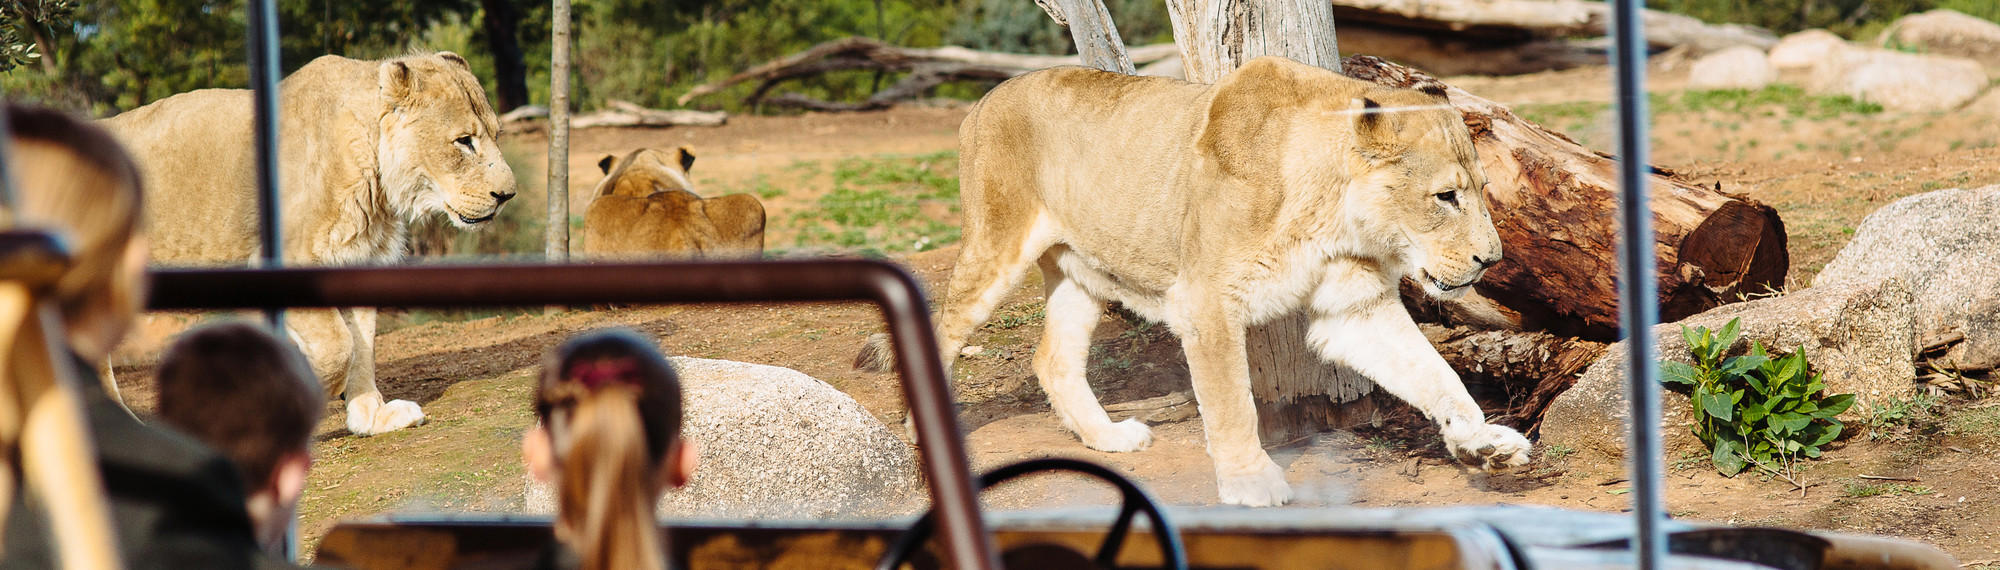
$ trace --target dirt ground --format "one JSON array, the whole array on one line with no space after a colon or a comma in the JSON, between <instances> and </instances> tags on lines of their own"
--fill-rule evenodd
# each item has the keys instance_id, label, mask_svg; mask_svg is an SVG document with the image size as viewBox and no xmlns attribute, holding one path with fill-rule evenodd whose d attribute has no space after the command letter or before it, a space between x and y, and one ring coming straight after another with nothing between
<instances>
[{"instance_id":1,"label":"dirt ground","mask_svg":"<svg viewBox=\"0 0 2000 570\"><path fill-rule=\"evenodd\" d=\"M308 550L335 521L394 512L519 510L523 485L517 441L529 418L529 378L543 350L565 335L595 326L626 325L658 335L669 353L788 366L829 382L893 426L904 416L893 376L856 372L847 366L865 336L881 327L871 308L854 305L645 307L571 312L548 316L538 310L404 314L379 338L380 379L387 396L421 401L434 419L418 428L365 439L348 435L333 404L316 442L318 457L304 505L302 530ZM1950 114L1838 113L1806 118L1769 105L1742 109L1676 109L1657 113L1654 163L1778 207L1791 239L1792 288L1805 287L1868 212L1895 198L1926 190L2000 183L2000 152L1990 118L1970 119ZM1701 458L1670 458L1668 508L1676 518L1742 525L1770 525L1884 534L1929 542L1970 563L2000 560L2000 467L2000 403L1961 397L1940 405L1925 423L1892 425L1848 439L1803 472L1808 489L1750 475L1722 478ZM773 247L791 243L795 232L783 224L828 191L822 165L850 157L919 156L954 149L963 107L905 107L885 112L734 118L722 128L584 130L572 134L571 211L581 213L602 156L645 146L693 145L698 157L693 176L706 194L766 187ZM1301 497L1296 507L1533 504L1612 512L1628 507L1621 465L1575 465L1562 450L1542 449L1533 468L1495 475L1466 471L1445 458L1434 430L1399 402L1384 401L1384 424L1277 445L1271 450ZM1059 426L1027 368L1040 329L1039 284L1031 276L971 342L984 350L960 362L955 385L977 468L1049 454L1086 457L1126 471L1171 504L1213 505L1215 489L1198 419L1155 425L1152 449L1114 455L1089 450ZM1504 78L1459 78L1451 81L1600 147L1609 137L1610 72L1599 68ZM1091 352L1091 375L1104 403L1126 402L1186 389L1187 377L1175 339L1161 329L1107 312ZM1113 500L1095 486L1044 478L997 490L988 501L1011 509ZM897 256L936 290L950 270L956 246ZM521 132L505 139L518 168L540 169L546 140L537 132ZM150 407L149 370L136 366L119 369L138 408ZM1683 81L1683 71L1657 72L1652 87L1670 97ZM527 188L517 207L540 208L540 188ZM955 226L955 214L941 209L932 214ZM1911 479L1891 482L1859 475Z\"/></svg>"}]
</instances>

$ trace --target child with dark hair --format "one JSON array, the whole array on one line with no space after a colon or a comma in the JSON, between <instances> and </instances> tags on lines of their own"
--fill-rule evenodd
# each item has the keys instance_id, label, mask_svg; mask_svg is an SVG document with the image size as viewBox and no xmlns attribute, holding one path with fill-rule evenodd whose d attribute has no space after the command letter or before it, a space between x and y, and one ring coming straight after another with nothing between
<instances>
[{"instance_id":1,"label":"child with dark hair","mask_svg":"<svg viewBox=\"0 0 2000 570\"><path fill-rule=\"evenodd\" d=\"M560 345L547 357L533 404L540 423L524 437L523 453L534 478L556 486L558 513L554 528L560 547L542 560L542 567L598 569L664 569L666 553L653 509L665 489L685 485L696 466L695 448L681 438L682 394L677 374L651 341L629 330L615 329L584 333Z\"/></svg>"},{"instance_id":2,"label":"child with dark hair","mask_svg":"<svg viewBox=\"0 0 2000 570\"><path fill-rule=\"evenodd\" d=\"M326 406L317 380L302 353L261 326L246 322L229 322L198 327L181 335L161 357L158 375L158 415L163 422L209 445L234 462L248 490L245 507L258 541L267 552L282 553L288 523L292 519L312 461L309 439Z\"/></svg>"}]
</instances>

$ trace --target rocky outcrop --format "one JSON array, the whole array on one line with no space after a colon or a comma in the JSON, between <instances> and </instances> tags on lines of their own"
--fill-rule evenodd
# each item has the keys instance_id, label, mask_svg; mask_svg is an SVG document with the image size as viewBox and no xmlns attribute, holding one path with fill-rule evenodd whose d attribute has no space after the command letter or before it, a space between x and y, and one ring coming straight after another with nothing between
<instances>
[{"instance_id":1,"label":"rocky outcrop","mask_svg":"<svg viewBox=\"0 0 2000 570\"><path fill-rule=\"evenodd\" d=\"M699 466L687 487L668 492L659 505L659 515L671 518L776 518L883 517L910 514L925 504L926 493L912 449L846 394L819 380L788 368L719 360L673 358L682 378L685 399L684 436L699 447ZM528 512L549 513L556 509L550 488L530 481L526 503Z\"/></svg>"},{"instance_id":2,"label":"rocky outcrop","mask_svg":"<svg viewBox=\"0 0 2000 570\"><path fill-rule=\"evenodd\" d=\"M2000 367L2000 185L1976 189L1940 190L1899 199L1867 216L1856 230L1854 237L1815 278L1815 287L1875 282L1893 278L1907 284L1916 298L1916 348L1938 366L1979 372Z\"/></svg>"},{"instance_id":3,"label":"rocky outcrop","mask_svg":"<svg viewBox=\"0 0 2000 570\"><path fill-rule=\"evenodd\" d=\"M1830 393L1855 393L1859 403L1844 417L1857 420L1866 403L1909 394L1914 386L1914 305L1910 288L1894 278L1839 286L1817 287L1777 297L1721 306L1676 323L1655 326L1660 358L1686 363L1693 362L1680 332L1682 325L1720 330L1732 318L1740 318L1741 338L1731 354L1741 354L1754 339L1776 353L1805 349L1810 363L1823 374ZM1626 448L1629 415L1627 350L1622 342L1609 348L1605 356L1589 367L1572 387L1549 406L1541 427L1543 446L1561 445L1606 461L1615 469ZM1662 431L1670 457L1702 445L1689 432L1691 417L1688 397L1670 390L1663 393Z\"/></svg>"}]
</instances>

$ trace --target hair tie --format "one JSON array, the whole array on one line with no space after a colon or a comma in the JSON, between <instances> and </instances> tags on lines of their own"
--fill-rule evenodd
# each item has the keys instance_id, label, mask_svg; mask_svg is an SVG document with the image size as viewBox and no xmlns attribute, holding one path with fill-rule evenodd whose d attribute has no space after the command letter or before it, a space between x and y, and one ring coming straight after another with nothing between
<instances>
[{"instance_id":1,"label":"hair tie","mask_svg":"<svg viewBox=\"0 0 2000 570\"><path fill-rule=\"evenodd\" d=\"M577 363L571 366L567 375L571 379L581 383L592 391L609 384L636 384L634 377L637 370L637 363L629 358L596 360Z\"/></svg>"}]
</instances>

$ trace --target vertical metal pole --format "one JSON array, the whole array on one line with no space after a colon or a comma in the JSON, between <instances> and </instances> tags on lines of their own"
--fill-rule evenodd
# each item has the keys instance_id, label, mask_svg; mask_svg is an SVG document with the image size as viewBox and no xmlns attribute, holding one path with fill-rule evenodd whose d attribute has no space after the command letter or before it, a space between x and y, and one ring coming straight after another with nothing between
<instances>
[{"instance_id":1,"label":"vertical metal pole","mask_svg":"<svg viewBox=\"0 0 2000 570\"><path fill-rule=\"evenodd\" d=\"M562 263L568 261L569 245L569 204L568 189L570 54L571 35L570 26L571 0L553 0L551 89L549 107L550 134L548 155L547 214L545 261L549 263Z\"/></svg>"},{"instance_id":2,"label":"vertical metal pole","mask_svg":"<svg viewBox=\"0 0 2000 570\"><path fill-rule=\"evenodd\" d=\"M1659 386L1657 381L1656 342L1652 326L1659 320L1652 216L1648 194L1648 115L1646 109L1646 44L1642 28L1643 0L1615 0L1612 56L1616 72L1619 124L1622 241L1619 245L1621 323L1628 351L1631 441L1630 446L1633 511L1636 519L1635 543L1638 567L1644 570L1663 568L1666 543L1662 522L1663 501Z\"/></svg>"},{"instance_id":3,"label":"vertical metal pole","mask_svg":"<svg viewBox=\"0 0 2000 570\"><path fill-rule=\"evenodd\" d=\"M278 161L278 82L279 78L278 29L274 0L249 0L247 4L249 68L253 99L253 131L259 220L260 266L264 268L283 267L283 246L280 226L281 214ZM281 555L288 561L297 561L298 521L295 515L288 524ZM272 330L282 335L285 325L282 311L272 308L264 311Z\"/></svg>"},{"instance_id":4,"label":"vertical metal pole","mask_svg":"<svg viewBox=\"0 0 2000 570\"><path fill-rule=\"evenodd\" d=\"M7 211L6 215L11 216L15 210L17 202L13 183L11 165L11 131L8 122L10 118L6 110L7 99L0 95L0 207Z\"/></svg>"}]
</instances>

